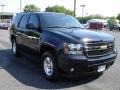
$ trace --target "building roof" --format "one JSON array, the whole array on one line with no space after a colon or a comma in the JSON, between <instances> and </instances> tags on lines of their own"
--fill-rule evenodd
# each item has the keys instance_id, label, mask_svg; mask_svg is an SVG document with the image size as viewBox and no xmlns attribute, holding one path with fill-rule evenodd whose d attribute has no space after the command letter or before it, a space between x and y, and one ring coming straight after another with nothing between
<instances>
[{"instance_id":1,"label":"building roof","mask_svg":"<svg viewBox=\"0 0 120 90\"><path fill-rule=\"evenodd\" d=\"M92 19L88 20L88 23L107 23L107 20L99 19Z\"/></svg>"},{"instance_id":2,"label":"building roof","mask_svg":"<svg viewBox=\"0 0 120 90\"><path fill-rule=\"evenodd\" d=\"M36 14L49 15L60 14L65 15L65 13L61 13L51 12L22 12L18 13L15 14L19 14L34 14L32 13Z\"/></svg>"},{"instance_id":3,"label":"building roof","mask_svg":"<svg viewBox=\"0 0 120 90\"><path fill-rule=\"evenodd\" d=\"M14 13L10 12L2 12L4 13L0 12L0 15L14 15Z\"/></svg>"}]
</instances>

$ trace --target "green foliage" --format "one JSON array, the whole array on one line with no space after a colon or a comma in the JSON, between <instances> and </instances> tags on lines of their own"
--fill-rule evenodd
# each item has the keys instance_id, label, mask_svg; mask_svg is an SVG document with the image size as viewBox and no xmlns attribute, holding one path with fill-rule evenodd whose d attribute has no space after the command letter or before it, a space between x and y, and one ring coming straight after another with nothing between
<instances>
[{"instance_id":1,"label":"green foliage","mask_svg":"<svg viewBox=\"0 0 120 90\"><path fill-rule=\"evenodd\" d=\"M90 15L89 17L92 19L105 19L105 17L101 15L97 14L95 15Z\"/></svg>"},{"instance_id":2,"label":"green foliage","mask_svg":"<svg viewBox=\"0 0 120 90\"><path fill-rule=\"evenodd\" d=\"M77 17L77 18L79 21L80 22L84 24L89 20L92 19L105 19L105 17L101 15L95 14L97 15L92 15L88 16L81 18L83 17Z\"/></svg>"},{"instance_id":3,"label":"green foliage","mask_svg":"<svg viewBox=\"0 0 120 90\"><path fill-rule=\"evenodd\" d=\"M80 17L77 17L78 21L84 24L89 20L92 18L88 16L89 17L82 17L84 18Z\"/></svg>"},{"instance_id":4,"label":"green foliage","mask_svg":"<svg viewBox=\"0 0 120 90\"><path fill-rule=\"evenodd\" d=\"M37 6L30 4L32 5L26 5L24 9L24 12L36 12L40 11L40 7L39 9Z\"/></svg>"},{"instance_id":5,"label":"green foliage","mask_svg":"<svg viewBox=\"0 0 120 90\"><path fill-rule=\"evenodd\" d=\"M50 7L48 6L45 11L48 12L52 12L63 13L74 16L74 12L70 10L65 8L66 7L56 5L52 7Z\"/></svg>"},{"instance_id":6,"label":"green foliage","mask_svg":"<svg viewBox=\"0 0 120 90\"><path fill-rule=\"evenodd\" d=\"M116 20L116 17L114 16L110 17L109 18L109 19L113 19Z\"/></svg>"},{"instance_id":7,"label":"green foliage","mask_svg":"<svg viewBox=\"0 0 120 90\"><path fill-rule=\"evenodd\" d=\"M112 26L116 24L117 24L116 19L115 17L110 17L108 21L108 25Z\"/></svg>"},{"instance_id":8,"label":"green foliage","mask_svg":"<svg viewBox=\"0 0 120 90\"><path fill-rule=\"evenodd\" d=\"M117 18L120 22L120 12L117 16Z\"/></svg>"}]
</instances>

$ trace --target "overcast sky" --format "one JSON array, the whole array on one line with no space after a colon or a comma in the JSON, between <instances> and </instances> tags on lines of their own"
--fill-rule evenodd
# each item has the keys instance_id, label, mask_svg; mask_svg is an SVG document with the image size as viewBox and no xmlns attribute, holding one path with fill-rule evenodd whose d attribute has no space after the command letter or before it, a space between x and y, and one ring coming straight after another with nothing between
<instances>
[{"instance_id":1,"label":"overcast sky","mask_svg":"<svg viewBox=\"0 0 120 90\"><path fill-rule=\"evenodd\" d=\"M84 17L85 15L96 14L100 14L106 16L116 16L119 12L120 14L120 0L76 0L77 2L76 8L77 10L76 12L77 16L81 16L82 8L80 6L81 4L85 4L86 6L84 10ZM59 5L64 6L69 9L73 10L74 4L74 0L22 0L22 7L24 8L25 5L30 4L34 4L40 8L41 8L42 11L44 11L47 6ZM20 10L19 11L20 4L20 0L0 0L0 4L5 4L4 11L7 12L19 12ZM1 13L1 8L0 11Z\"/></svg>"}]
</instances>

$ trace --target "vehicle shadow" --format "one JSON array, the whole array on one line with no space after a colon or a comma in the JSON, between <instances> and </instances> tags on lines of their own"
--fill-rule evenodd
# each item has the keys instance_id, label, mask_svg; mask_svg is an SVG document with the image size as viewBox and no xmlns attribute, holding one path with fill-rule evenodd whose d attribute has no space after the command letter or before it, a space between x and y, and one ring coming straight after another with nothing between
<instances>
[{"instance_id":1,"label":"vehicle shadow","mask_svg":"<svg viewBox=\"0 0 120 90\"><path fill-rule=\"evenodd\" d=\"M97 79L100 76L89 77L81 78L78 80L74 80L62 78L58 81L51 82L43 78L40 72L40 68L39 64L36 63L30 60L29 59L22 56L18 58L14 57L11 53L11 50L9 49L5 49L7 50L0 50L0 65L1 69L3 69L7 71L10 75L16 79L16 80L25 85L30 86L41 89L62 89L71 87L85 84L93 81Z\"/></svg>"}]
</instances>

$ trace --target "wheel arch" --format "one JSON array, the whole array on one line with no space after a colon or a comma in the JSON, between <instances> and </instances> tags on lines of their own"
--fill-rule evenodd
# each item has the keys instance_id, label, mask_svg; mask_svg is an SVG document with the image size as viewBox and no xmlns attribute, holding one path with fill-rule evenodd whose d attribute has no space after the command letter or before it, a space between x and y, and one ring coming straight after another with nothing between
<instances>
[{"instance_id":1,"label":"wheel arch","mask_svg":"<svg viewBox=\"0 0 120 90\"><path fill-rule=\"evenodd\" d=\"M55 56L57 60L57 49L55 48L56 47L50 44L42 44L40 47L40 58L45 51L49 51L53 53Z\"/></svg>"}]
</instances>

